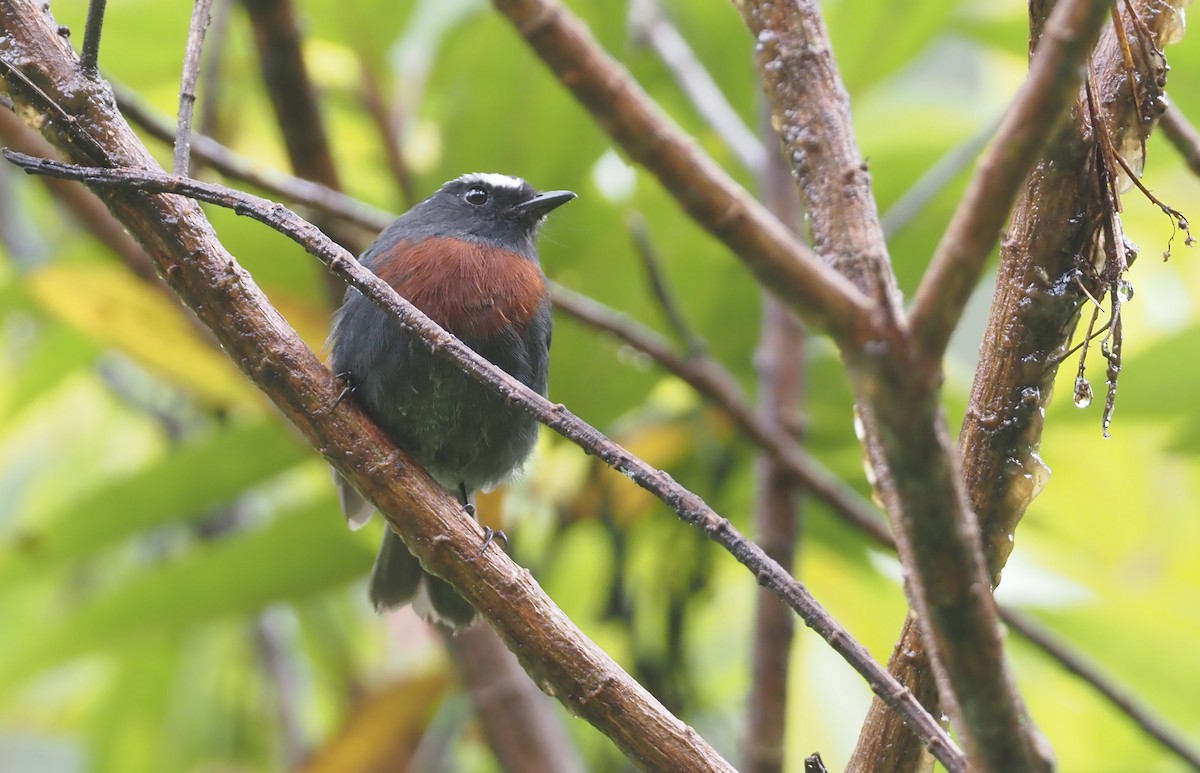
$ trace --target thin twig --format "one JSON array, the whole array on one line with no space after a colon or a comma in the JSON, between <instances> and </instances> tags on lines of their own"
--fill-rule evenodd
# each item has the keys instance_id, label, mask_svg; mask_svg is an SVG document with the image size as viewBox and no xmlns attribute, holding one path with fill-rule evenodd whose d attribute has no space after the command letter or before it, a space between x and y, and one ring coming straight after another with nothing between
<instances>
[{"instance_id":1,"label":"thin twig","mask_svg":"<svg viewBox=\"0 0 1200 773\"><path fill-rule=\"evenodd\" d=\"M808 493L830 505L834 511L880 545L895 550L895 544L878 511L799 446L785 427L768 421L752 407L732 374L710 358L686 359L675 352L668 341L619 312L575 291L552 283L551 288L554 307L594 328L608 333L648 356L712 401L734 421L741 433L774 456L794 476L805 485Z\"/></svg>"},{"instance_id":2,"label":"thin twig","mask_svg":"<svg viewBox=\"0 0 1200 773\"><path fill-rule=\"evenodd\" d=\"M213 0L195 0L188 32L182 71L178 113L178 125L174 146L174 174L181 176L189 176L191 134L192 120L196 98L195 89L200 69L201 59L205 35L211 19L210 13Z\"/></svg>"},{"instance_id":3,"label":"thin twig","mask_svg":"<svg viewBox=\"0 0 1200 773\"><path fill-rule=\"evenodd\" d=\"M222 58L228 35L229 21L234 0L212 0L211 20L206 38L207 42L206 47L207 55L203 57L197 86L200 92L198 105L199 123L193 125L193 131L210 136L220 136L223 99Z\"/></svg>"},{"instance_id":4,"label":"thin twig","mask_svg":"<svg viewBox=\"0 0 1200 773\"><path fill-rule=\"evenodd\" d=\"M1096 41L1111 6L1111 0L1065 0L1057 4L1045 26L1028 75L1006 113L988 151L984 155L915 295L909 323L927 369L940 371L941 357L991 252L1020 189L1079 89L1083 64Z\"/></svg>"},{"instance_id":5,"label":"thin twig","mask_svg":"<svg viewBox=\"0 0 1200 773\"><path fill-rule=\"evenodd\" d=\"M666 279L661 260L651 238L645 219L639 213L633 212L626 219L626 224L632 238L636 252L641 260L653 295L663 312L670 327L685 347L688 357L698 356L707 351L707 346L704 341L687 322L680 306Z\"/></svg>"},{"instance_id":6,"label":"thin twig","mask_svg":"<svg viewBox=\"0 0 1200 773\"><path fill-rule=\"evenodd\" d=\"M728 101L709 72L700 61L685 38L679 32L657 0L632 0L629 5L629 25L634 38L648 43L670 71L674 78L697 111L745 168L756 175L761 173L767 157L764 145Z\"/></svg>"},{"instance_id":7,"label":"thin twig","mask_svg":"<svg viewBox=\"0 0 1200 773\"><path fill-rule=\"evenodd\" d=\"M1181 155L1193 173L1200 175L1200 131L1189 121L1187 117L1175 104L1170 104L1160 119L1159 127Z\"/></svg>"},{"instance_id":8,"label":"thin twig","mask_svg":"<svg viewBox=\"0 0 1200 773\"><path fill-rule=\"evenodd\" d=\"M223 175L320 211L336 215L339 219L372 232L377 232L394 220L394 216L322 184L273 170L263 170L252 160L239 154L212 138L198 134L192 134L192 155ZM154 113L132 92L117 84L112 84L119 108L124 116L156 139L170 143L173 139L173 128L167 119Z\"/></svg>"},{"instance_id":9,"label":"thin twig","mask_svg":"<svg viewBox=\"0 0 1200 773\"><path fill-rule=\"evenodd\" d=\"M500 392L510 402L625 475L673 508L682 519L698 528L752 571L761 585L772 589L869 683L871 689L912 722L913 729L928 740L930 751L952 771L965 771L965 761L943 729L872 657L811 595L805 587L693 493L673 481L670 476L639 459L561 406L553 404L486 360L446 332L309 223L281 205L232 189L141 170L87 168L5 152L5 157L32 174L44 174L126 189L183 195L222 206L267 225L299 243L352 286L389 313L439 355L450 358L470 376Z\"/></svg>"},{"instance_id":10,"label":"thin twig","mask_svg":"<svg viewBox=\"0 0 1200 773\"><path fill-rule=\"evenodd\" d=\"M788 681L795 630L795 619L774 595L762 590L757 594L753 634L751 686L747 701L742 769L750 773L778 773L783 770L788 708ZM759 376L759 414L768 422L784 428L799 441L799 416L805 389L805 330L788 308L763 290L761 335L755 363ZM800 546L802 485L772 454L763 452L756 461L757 488L754 515L756 538L767 554L791 571ZM790 171L778 151L766 159L761 178L762 197L770 210L795 229L801 227L803 213ZM767 145L775 146L778 141L765 113L762 133Z\"/></svg>"},{"instance_id":11,"label":"thin twig","mask_svg":"<svg viewBox=\"0 0 1200 773\"><path fill-rule=\"evenodd\" d=\"M403 205L407 209L417 202L410 168L404 156L403 147L403 115L398 109L394 110L389 108L376 74L368 57L363 53L359 58L360 62L363 103L377 130L383 150L393 177L399 186Z\"/></svg>"},{"instance_id":12,"label":"thin twig","mask_svg":"<svg viewBox=\"0 0 1200 773\"><path fill-rule=\"evenodd\" d=\"M1136 696L1120 685L1096 666L1024 614L1010 610L1005 617L1007 625L1023 637L1059 662L1064 668L1095 689L1117 709L1130 718L1150 736L1195 769L1200 771L1200 750L1190 747L1182 735L1140 702Z\"/></svg>"},{"instance_id":13,"label":"thin twig","mask_svg":"<svg viewBox=\"0 0 1200 773\"><path fill-rule=\"evenodd\" d=\"M998 124L990 124L948 151L901 195L881 217L881 222L885 236L889 239L911 222L960 172L967 168L996 132Z\"/></svg>"},{"instance_id":14,"label":"thin twig","mask_svg":"<svg viewBox=\"0 0 1200 773\"><path fill-rule=\"evenodd\" d=\"M106 0L89 0L83 40L80 57L80 67L86 77L95 78L98 74L98 55L103 26L106 7Z\"/></svg>"}]
</instances>

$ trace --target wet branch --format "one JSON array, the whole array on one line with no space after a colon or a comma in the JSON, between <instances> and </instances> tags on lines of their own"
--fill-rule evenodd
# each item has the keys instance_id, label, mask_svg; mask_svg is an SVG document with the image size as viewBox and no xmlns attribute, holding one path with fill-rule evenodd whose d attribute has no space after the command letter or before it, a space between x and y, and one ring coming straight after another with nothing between
<instances>
[{"instance_id":1,"label":"wet branch","mask_svg":"<svg viewBox=\"0 0 1200 773\"><path fill-rule=\"evenodd\" d=\"M984 268L1024 180L1079 91L1083 63L1099 35L1112 4L1111 0L1061 0L1048 20L1027 77L1011 104L988 150L984 154L918 288L908 319L924 368L940 371L942 355Z\"/></svg>"},{"instance_id":2,"label":"wet branch","mask_svg":"<svg viewBox=\"0 0 1200 773\"><path fill-rule=\"evenodd\" d=\"M998 772L1050 770L1048 748L1027 713L1005 657L998 615L988 586L976 519L968 504L940 399L940 366L932 374L914 367L914 342L906 326L867 167L855 141L847 92L841 81L823 18L815 0L742 0L736 3L754 39L758 71L808 216L814 249L875 302L888 321L881 341L852 347L840 344L855 395L858 423L874 486L889 516L905 572L907 596L921 623L923 638L951 719L962 738L973 769Z\"/></svg>"},{"instance_id":3,"label":"wet branch","mask_svg":"<svg viewBox=\"0 0 1200 773\"><path fill-rule=\"evenodd\" d=\"M1026 507L1044 484L1049 471L1038 455L1046 402L1087 293L1078 279L1081 267L1091 264L1102 224L1110 218L1093 175L1097 136L1078 106L1071 120L1063 123L1045 150L1045 163L1039 164L1026 180L1001 246L997 287L959 443L968 496L982 532L990 584L996 583L1013 545L1013 534ZM1129 95L1129 80L1117 35L1109 27L1094 49L1090 73L1101 114L1119 145L1129 132L1146 132L1151 125L1142 106L1157 104L1158 73L1139 73L1145 93ZM891 672L920 695L934 690L934 675L925 654L919 650L921 632L908 620L895 651L914 654L895 662ZM887 749L916 744L881 705L872 704L859 743ZM1156 36L1143 44L1158 47L1162 28L1175 17L1173 8L1154 0L1121 4L1123 17L1133 8L1141 17L1132 27ZM1047 3L1031 3L1031 40L1037 42L1046 21Z\"/></svg>"}]
</instances>

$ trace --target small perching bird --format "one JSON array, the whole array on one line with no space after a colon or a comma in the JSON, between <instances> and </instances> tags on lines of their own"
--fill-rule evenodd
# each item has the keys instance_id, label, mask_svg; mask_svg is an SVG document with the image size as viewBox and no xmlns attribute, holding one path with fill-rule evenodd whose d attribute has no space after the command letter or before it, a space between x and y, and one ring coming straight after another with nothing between
<instances>
[{"instance_id":1,"label":"small perching bird","mask_svg":"<svg viewBox=\"0 0 1200 773\"><path fill-rule=\"evenodd\" d=\"M362 263L438 324L488 360L540 394L546 395L551 327L550 303L536 248L536 235L549 212L576 197L569 191L538 192L525 179L478 172L454 179L389 225L362 256ZM350 287L334 320L331 336L331 364L374 420L472 514L474 493L500 484L521 469L536 443L537 421L430 349L355 289ZM424 619L453 628L472 624L476 611L445 582L425 572L393 531L387 530L371 574L368 596L379 611L411 604ZM375 509L340 476L335 474L342 508L353 529L366 524Z\"/></svg>"}]
</instances>

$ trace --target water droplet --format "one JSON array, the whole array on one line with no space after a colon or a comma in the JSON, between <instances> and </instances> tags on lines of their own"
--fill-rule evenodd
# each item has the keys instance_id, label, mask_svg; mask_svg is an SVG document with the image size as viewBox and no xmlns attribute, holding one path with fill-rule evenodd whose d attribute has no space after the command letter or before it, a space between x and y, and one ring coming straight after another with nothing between
<instances>
[{"instance_id":1,"label":"water droplet","mask_svg":"<svg viewBox=\"0 0 1200 773\"><path fill-rule=\"evenodd\" d=\"M860 443L865 443L866 436L865 427L857 407L853 408L853 426L856 437Z\"/></svg>"},{"instance_id":2,"label":"water droplet","mask_svg":"<svg viewBox=\"0 0 1200 773\"><path fill-rule=\"evenodd\" d=\"M1117 291L1117 296L1122 303L1127 303L1132 300L1134 293L1134 288L1131 282L1122 279L1118 284Z\"/></svg>"},{"instance_id":3,"label":"water droplet","mask_svg":"<svg viewBox=\"0 0 1200 773\"><path fill-rule=\"evenodd\" d=\"M1075 382L1074 399L1074 404L1080 408L1087 408L1091 404L1093 396L1092 388L1089 382L1083 377L1078 377Z\"/></svg>"}]
</instances>

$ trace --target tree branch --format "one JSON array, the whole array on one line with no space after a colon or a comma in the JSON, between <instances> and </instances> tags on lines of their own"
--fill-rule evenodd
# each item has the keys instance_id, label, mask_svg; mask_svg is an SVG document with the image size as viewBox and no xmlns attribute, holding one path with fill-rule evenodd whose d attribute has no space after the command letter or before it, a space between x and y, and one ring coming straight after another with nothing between
<instances>
[{"instance_id":1,"label":"tree branch","mask_svg":"<svg viewBox=\"0 0 1200 773\"><path fill-rule=\"evenodd\" d=\"M855 142L847 94L839 75L816 0L740 0L737 4L755 40L760 75L809 219L814 249L873 299L889 321L881 341L842 350L855 394L858 423L874 485L889 515L905 572L907 596L918 617L938 683L973 767L985 771L1039 771L1051 768L1045 744L1027 714L1004 655L998 616L987 584L976 518L967 503L939 395L940 369L932 376L913 369L912 349L866 166Z\"/></svg>"},{"instance_id":2,"label":"tree branch","mask_svg":"<svg viewBox=\"0 0 1200 773\"><path fill-rule=\"evenodd\" d=\"M970 403L959 440L965 483L982 532L990 582L994 586L1013 546L1012 535L1026 507L1044 484L1049 471L1038 455L1045 404L1086 294L1075 280L1080 265L1091 264L1105 210L1088 170L1094 164L1096 141L1091 127L1077 106L1074 119L1062 125L1045 152L1046 163L1039 164L1026 181L1001 248L996 293L982 346ZM1153 105L1158 87L1158 73L1142 73L1140 80L1146 92L1132 99L1119 42L1111 28L1104 32L1093 54L1090 78L1112 134L1120 141L1127 131L1146 132L1150 127L1134 104ZM918 653L898 663L891 672L919 694L932 689L933 672L917 648L921 633L909 622L905 626L895 651ZM882 749L913 743L882 706L873 703L859 741ZM1173 9L1154 0L1133 3L1148 28L1158 35ZM1031 3L1031 41L1037 41L1048 5Z\"/></svg>"},{"instance_id":3,"label":"tree branch","mask_svg":"<svg viewBox=\"0 0 1200 773\"><path fill-rule=\"evenodd\" d=\"M492 0L497 9L508 17L537 53L630 157L656 176L694 220L727 245L767 287L789 304L813 329L830 333L837 340L851 342L871 338L879 324L868 301L841 277L820 262L817 257L695 145L682 131L667 119L626 71L600 48L586 27L556 0Z\"/></svg>"},{"instance_id":4,"label":"tree branch","mask_svg":"<svg viewBox=\"0 0 1200 773\"><path fill-rule=\"evenodd\" d=\"M317 182L332 190L341 190L336 165L321 115L316 93L304 59L300 26L291 0L242 0L253 29L263 79L279 125L293 170L299 177ZM318 220L316 224L336 242L355 254L360 254L369 243L358 234L345 228L339 222ZM333 277L327 277L330 296L340 300L344 289Z\"/></svg>"},{"instance_id":5,"label":"tree branch","mask_svg":"<svg viewBox=\"0 0 1200 773\"><path fill-rule=\"evenodd\" d=\"M1200 175L1200 133L1176 105L1172 104L1168 106L1160 120L1159 126L1163 132L1181 155L1193 173Z\"/></svg>"},{"instance_id":6,"label":"tree branch","mask_svg":"<svg viewBox=\"0 0 1200 773\"><path fill-rule=\"evenodd\" d=\"M1085 63L1112 6L1112 0L1060 0L1048 20L1027 77L1011 103L988 150L984 154L918 288L908 320L917 345L922 368L940 372L942 355L984 268L1018 192L1078 92Z\"/></svg>"},{"instance_id":7,"label":"tree branch","mask_svg":"<svg viewBox=\"0 0 1200 773\"><path fill-rule=\"evenodd\" d=\"M752 650L752 674L743 748L743 770L753 773L779 773L784 766L790 661L795 629L794 618L773 594L761 589L757 597ZM800 437L799 414L804 393L806 331L788 308L763 290L762 322L759 349L754 359L759 373L759 413L764 420L781 428L798 441ZM792 572L801 531L799 508L804 491L798 480L772 454L762 453L756 461L757 492L754 519L757 541L771 557ZM778 151L765 160L761 175L764 200L771 211L795 229L800 229L804 215L788 168ZM763 134L772 147L778 139L765 119Z\"/></svg>"},{"instance_id":8,"label":"tree branch","mask_svg":"<svg viewBox=\"0 0 1200 773\"><path fill-rule=\"evenodd\" d=\"M1047 630L1035 624L1032 619L1018 612L1009 611L1005 620L1012 629L1056 660L1068 671L1092 687L1115 708L1130 718L1148 735L1196 770L1200 770L1200 751L1190 746L1184 737L1139 701L1136 697L1076 651L1071 649Z\"/></svg>"},{"instance_id":9,"label":"tree branch","mask_svg":"<svg viewBox=\"0 0 1200 773\"><path fill-rule=\"evenodd\" d=\"M201 56L205 35L211 19L210 14L212 0L195 0L188 34L182 71L178 115L178 126L174 146L174 174L181 176L189 176L191 134L193 113L196 100L195 90L200 70Z\"/></svg>"},{"instance_id":10,"label":"tree branch","mask_svg":"<svg viewBox=\"0 0 1200 773\"><path fill-rule=\"evenodd\" d=\"M90 78L95 78L98 73L98 55L103 26L107 0L89 0L88 10L85 23L84 35L79 64L84 74Z\"/></svg>"},{"instance_id":11,"label":"tree branch","mask_svg":"<svg viewBox=\"0 0 1200 773\"><path fill-rule=\"evenodd\" d=\"M323 184L273 170L262 170L250 159L237 153L214 139L203 135L193 134L191 154L224 176L335 216L340 220L376 234L396 217ZM153 112L132 92L117 84L112 85L122 115L141 128L152 137L168 143L173 141L174 131L169 121Z\"/></svg>"},{"instance_id":12,"label":"tree branch","mask_svg":"<svg viewBox=\"0 0 1200 773\"><path fill-rule=\"evenodd\" d=\"M754 174L760 174L766 162L768 150L732 107L708 71L698 59L688 42L668 17L659 0L631 0L629 7L630 28L634 37L652 47L700 115L729 149L743 167Z\"/></svg>"},{"instance_id":13,"label":"tree branch","mask_svg":"<svg viewBox=\"0 0 1200 773\"><path fill-rule=\"evenodd\" d=\"M582 773L584 768L549 700L528 677L517 660L490 627L474 626L447 637L446 641L467 686L479 723L502 769L510 773Z\"/></svg>"}]
</instances>

